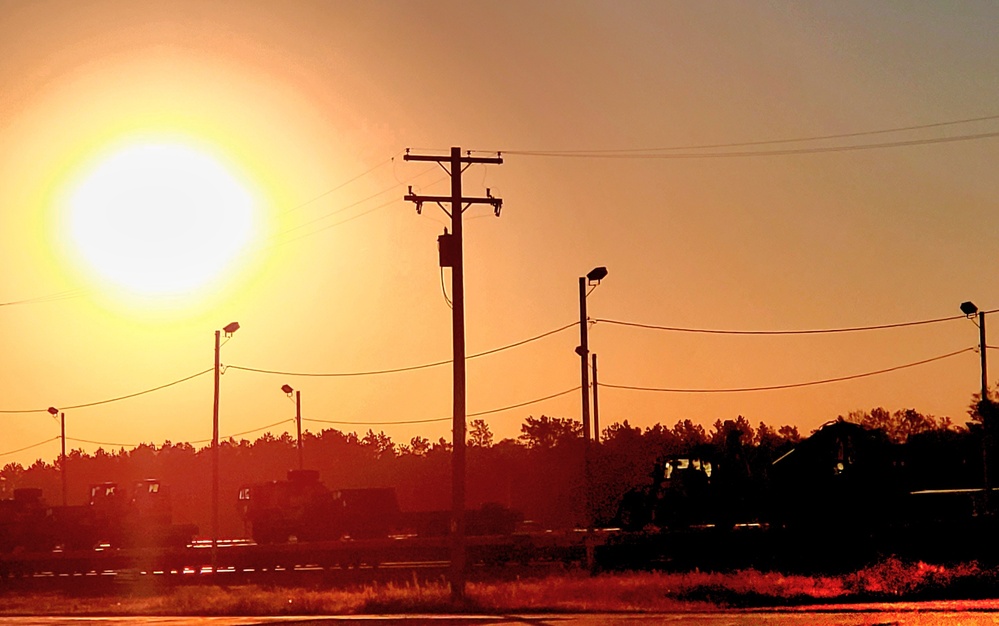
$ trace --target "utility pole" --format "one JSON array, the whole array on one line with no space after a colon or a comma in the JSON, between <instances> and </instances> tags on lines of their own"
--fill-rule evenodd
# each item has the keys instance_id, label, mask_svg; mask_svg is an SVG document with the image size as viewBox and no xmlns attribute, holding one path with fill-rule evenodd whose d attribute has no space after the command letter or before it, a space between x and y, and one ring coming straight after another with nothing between
<instances>
[{"instance_id":1,"label":"utility pole","mask_svg":"<svg viewBox=\"0 0 999 626\"><path fill-rule=\"evenodd\" d=\"M301 401L301 392L296 389L296 414L297 436L297 442L299 465L300 470L304 469L304 461L302 435L302 424Z\"/></svg>"},{"instance_id":2,"label":"utility pole","mask_svg":"<svg viewBox=\"0 0 999 626\"><path fill-rule=\"evenodd\" d=\"M60 411L61 433L61 469L60 473L61 477L62 499L63 506L66 507L68 498L68 489L66 467L67 463L66 448L65 413Z\"/></svg>"},{"instance_id":3,"label":"utility pole","mask_svg":"<svg viewBox=\"0 0 999 626\"><path fill-rule=\"evenodd\" d=\"M986 515L992 515L992 492L990 472L993 432L995 426L992 422L994 415L993 407L990 401L988 393L985 312L980 310L978 313L980 344L981 385L981 397L979 405L979 412L982 420L983 438L983 503Z\"/></svg>"},{"instance_id":4,"label":"utility pole","mask_svg":"<svg viewBox=\"0 0 999 626\"><path fill-rule=\"evenodd\" d=\"M500 215L502 200L493 197L487 188L485 197L463 197L461 180L463 172L472 164L502 164L502 157L472 157L469 152L462 158L460 147L451 147L450 156L412 155L407 148L404 161L436 162L449 174L451 181L451 196L429 196L414 194L411 186L404 200L416 203L417 214L422 212L423 202L435 202L451 219L451 234L446 231L439 239L441 267L452 267L453 409L452 432L452 500L451 541L451 596L454 601L464 601L466 580L465 509L466 468L465 463L466 428L465 361L462 220L463 211L475 203L492 205L496 217ZM450 211L444 207L444 203L450 203Z\"/></svg>"},{"instance_id":5,"label":"utility pole","mask_svg":"<svg viewBox=\"0 0 999 626\"><path fill-rule=\"evenodd\" d=\"M592 400L593 404L592 410L593 414L593 436L594 442L599 443L600 436L599 423L598 387L597 364L597 354L593 353L591 357L592 364L593 390L593 396Z\"/></svg>"},{"instance_id":6,"label":"utility pole","mask_svg":"<svg viewBox=\"0 0 999 626\"><path fill-rule=\"evenodd\" d=\"M588 336L586 302L587 277L579 277L579 307L580 319L579 323L580 337L580 345L577 351L580 357L581 368L580 372L581 380L581 415L584 440L588 450L590 438L591 440L589 395L590 395L587 357L588 353Z\"/></svg>"},{"instance_id":7,"label":"utility pole","mask_svg":"<svg viewBox=\"0 0 999 626\"><path fill-rule=\"evenodd\" d=\"M980 343L981 382L981 399L983 402L989 400L987 374L986 336L985 315L985 311L978 311Z\"/></svg>"},{"instance_id":8,"label":"utility pole","mask_svg":"<svg viewBox=\"0 0 999 626\"><path fill-rule=\"evenodd\" d=\"M67 470L65 418L65 413L54 407L50 407L46 410L54 418L59 414L61 433L60 478L61 478L62 498L63 507L67 506Z\"/></svg>"},{"instance_id":9,"label":"utility pole","mask_svg":"<svg viewBox=\"0 0 999 626\"><path fill-rule=\"evenodd\" d=\"M214 391L213 414L212 463L212 515L211 519L212 527L211 560L212 575L217 574L218 564L219 509L219 411L220 389L220 364L221 332L216 330L214 336Z\"/></svg>"}]
</instances>

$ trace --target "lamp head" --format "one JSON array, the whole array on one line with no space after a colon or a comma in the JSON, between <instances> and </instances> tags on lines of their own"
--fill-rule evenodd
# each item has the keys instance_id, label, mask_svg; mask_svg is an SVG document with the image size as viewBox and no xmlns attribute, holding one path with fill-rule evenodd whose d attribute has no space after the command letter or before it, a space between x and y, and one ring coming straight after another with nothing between
<instances>
[{"instance_id":1,"label":"lamp head","mask_svg":"<svg viewBox=\"0 0 999 626\"><path fill-rule=\"evenodd\" d=\"M222 329L226 336L230 336L240 328L238 322L232 322L224 327Z\"/></svg>"},{"instance_id":2,"label":"lamp head","mask_svg":"<svg viewBox=\"0 0 999 626\"><path fill-rule=\"evenodd\" d=\"M607 268L603 266L599 266L591 270L586 276L589 284L599 284L600 281L607 276L608 272Z\"/></svg>"},{"instance_id":3,"label":"lamp head","mask_svg":"<svg viewBox=\"0 0 999 626\"><path fill-rule=\"evenodd\" d=\"M47 410L51 415L56 416L59 412L58 408L53 407L49 407Z\"/></svg>"},{"instance_id":4,"label":"lamp head","mask_svg":"<svg viewBox=\"0 0 999 626\"><path fill-rule=\"evenodd\" d=\"M973 303L969 301L965 301L960 306L960 310L967 316L972 316L978 313L978 307Z\"/></svg>"},{"instance_id":5,"label":"lamp head","mask_svg":"<svg viewBox=\"0 0 999 626\"><path fill-rule=\"evenodd\" d=\"M290 395L294 392L294 390L290 385L286 384L285 384L283 385L282 385L281 389L285 394Z\"/></svg>"}]
</instances>

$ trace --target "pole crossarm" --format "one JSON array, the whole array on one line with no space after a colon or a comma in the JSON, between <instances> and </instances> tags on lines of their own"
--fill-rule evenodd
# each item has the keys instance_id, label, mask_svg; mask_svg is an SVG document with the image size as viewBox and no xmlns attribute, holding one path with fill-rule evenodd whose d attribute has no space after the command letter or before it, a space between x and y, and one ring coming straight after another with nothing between
<instances>
[{"instance_id":1,"label":"pole crossarm","mask_svg":"<svg viewBox=\"0 0 999 626\"><path fill-rule=\"evenodd\" d=\"M452 196L440 196L422 195L410 193L404 196L404 201L414 202L418 214L422 213L422 205L426 202L432 202L437 203L450 217L453 213L449 211L444 207L444 203L453 201ZM459 207L461 213L474 204L484 204L491 205L494 210L494 214L498 217L502 208L502 199L496 198L489 195L485 197L462 197L459 202L465 206Z\"/></svg>"},{"instance_id":2,"label":"pole crossarm","mask_svg":"<svg viewBox=\"0 0 999 626\"><path fill-rule=\"evenodd\" d=\"M451 196L422 195L414 194L408 194L404 196L404 200L417 203L431 202L444 203L448 203L452 201ZM489 196L485 197L462 197L462 203L469 204L488 204L497 207L502 207L502 199Z\"/></svg>"},{"instance_id":3,"label":"pole crossarm","mask_svg":"<svg viewBox=\"0 0 999 626\"><path fill-rule=\"evenodd\" d=\"M456 162L459 164L493 164L498 165L503 163L502 156L498 155L495 157L475 157L468 155L458 158L455 162L450 155L443 155L439 156L431 155L418 155L410 154L408 147L403 157L404 161L414 161L446 163L450 164Z\"/></svg>"}]
</instances>

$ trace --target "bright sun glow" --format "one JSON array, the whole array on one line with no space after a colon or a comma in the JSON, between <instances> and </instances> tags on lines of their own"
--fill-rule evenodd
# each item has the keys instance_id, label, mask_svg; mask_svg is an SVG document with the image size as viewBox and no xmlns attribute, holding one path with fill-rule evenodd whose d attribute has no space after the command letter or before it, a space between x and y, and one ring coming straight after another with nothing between
<instances>
[{"instance_id":1,"label":"bright sun glow","mask_svg":"<svg viewBox=\"0 0 999 626\"><path fill-rule=\"evenodd\" d=\"M231 174L209 156L188 147L176 144L154 144L127 148L102 161L70 196L70 234L82 254L100 275L132 291L148 294L166 294L186 292L200 287L221 273L251 238L253 224L252 197Z\"/></svg>"}]
</instances>

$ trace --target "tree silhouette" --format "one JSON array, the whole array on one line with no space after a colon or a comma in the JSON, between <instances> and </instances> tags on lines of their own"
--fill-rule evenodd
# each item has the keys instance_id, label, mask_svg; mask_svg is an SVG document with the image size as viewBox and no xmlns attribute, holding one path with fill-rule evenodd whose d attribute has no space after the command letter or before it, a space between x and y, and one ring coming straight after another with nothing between
<instances>
[{"instance_id":1,"label":"tree silhouette","mask_svg":"<svg viewBox=\"0 0 999 626\"><path fill-rule=\"evenodd\" d=\"M552 449L557 446L565 444L572 440L579 439L582 434L582 423L568 418L554 418L543 415L539 418L529 416L521 427L522 433L519 438L529 448Z\"/></svg>"},{"instance_id":2,"label":"tree silhouette","mask_svg":"<svg viewBox=\"0 0 999 626\"><path fill-rule=\"evenodd\" d=\"M476 419L471 421L468 445L474 447L482 447L487 448L493 446L493 435L487 423L481 419Z\"/></svg>"}]
</instances>

